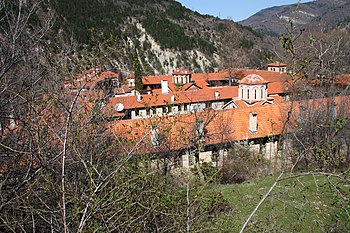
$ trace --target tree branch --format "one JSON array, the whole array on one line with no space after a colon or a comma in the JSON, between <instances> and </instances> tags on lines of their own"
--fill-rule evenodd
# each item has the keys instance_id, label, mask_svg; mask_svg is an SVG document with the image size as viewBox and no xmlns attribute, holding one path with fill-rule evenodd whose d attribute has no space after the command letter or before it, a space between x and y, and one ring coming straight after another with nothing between
<instances>
[{"instance_id":1,"label":"tree branch","mask_svg":"<svg viewBox=\"0 0 350 233\"><path fill-rule=\"evenodd\" d=\"M248 219L246 221L242 227L240 231L240 233L242 233L248 224L255 213L261 205L271 193L276 185L277 185L284 173L285 172L282 172L275 181L273 185L271 186L269 190L264 196L258 204L250 215Z\"/></svg>"}]
</instances>

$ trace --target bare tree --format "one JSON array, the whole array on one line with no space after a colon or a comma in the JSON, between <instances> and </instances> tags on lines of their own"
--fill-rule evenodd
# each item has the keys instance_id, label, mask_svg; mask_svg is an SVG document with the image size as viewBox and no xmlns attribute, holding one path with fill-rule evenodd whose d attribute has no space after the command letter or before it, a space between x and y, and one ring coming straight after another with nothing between
<instances>
[{"instance_id":1,"label":"bare tree","mask_svg":"<svg viewBox=\"0 0 350 233\"><path fill-rule=\"evenodd\" d=\"M311 32L308 39L310 43L307 46L307 50L309 54L310 58L310 63L308 68L309 74L313 77L318 77L321 81L325 78L331 78L331 81L334 82L335 76L338 74L349 72L349 64L347 64L346 58L349 57L349 51L350 47L349 40L350 37L348 33L339 29L335 29L329 30L322 29L319 31Z\"/></svg>"}]
</instances>

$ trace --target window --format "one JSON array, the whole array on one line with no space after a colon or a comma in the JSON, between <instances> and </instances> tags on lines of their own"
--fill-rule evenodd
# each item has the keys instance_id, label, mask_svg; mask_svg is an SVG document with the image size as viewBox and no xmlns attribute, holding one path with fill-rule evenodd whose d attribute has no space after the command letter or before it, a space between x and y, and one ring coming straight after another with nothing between
<instances>
[{"instance_id":1,"label":"window","mask_svg":"<svg viewBox=\"0 0 350 233\"><path fill-rule=\"evenodd\" d=\"M255 88L254 93L254 97L256 101L257 98L257 90Z\"/></svg>"},{"instance_id":2,"label":"window","mask_svg":"<svg viewBox=\"0 0 350 233\"><path fill-rule=\"evenodd\" d=\"M126 110L125 114L124 119L131 119L132 117L132 113L131 112L133 111L127 110Z\"/></svg>"},{"instance_id":3,"label":"window","mask_svg":"<svg viewBox=\"0 0 350 233\"><path fill-rule=\"evenodd\" d=\"M162 109L162 113L164 114L168 113L168 107L167 106L163 106Z\"/></svg>"},{"instance_id":4,"label":"window","mask_svg":"<svg viewBox=\"0 0 350 233\"><path fill-rule=\"evenodd\" d=\"M184 104L184 111L189 111L189 105L188 104Z\"/></svg>"},{"instance_id":5,"label":"window","mask_svg":"<svg viewBox=\"0 0 350 233\"><path fill-rule=\"evenodd\" d=\"M209 102L205 102L205 106L206 108L210 108L211 107L211 103Z\"/></svg>"},{"instance_id":6,"label":"window","mask_svg":"<svg viewBox=\"0 0 350 233\"><path fill-rule=\"evenodd\" d=\"M247 89L247 99L250 99L250 96L249 89Z\"/></svg>"}]
</instances>

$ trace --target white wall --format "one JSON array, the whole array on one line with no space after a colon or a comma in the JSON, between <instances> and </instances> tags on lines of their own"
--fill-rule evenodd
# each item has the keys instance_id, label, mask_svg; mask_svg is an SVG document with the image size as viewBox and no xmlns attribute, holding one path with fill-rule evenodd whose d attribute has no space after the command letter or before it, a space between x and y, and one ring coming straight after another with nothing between
<instances>
[{"instance_id":1,"label":"white wall","mask_svg":"<svg viewBox=\"0 0 350 233\"><path fill-rule=\"evenodd\" d=\"M162 107L157 107L156 110L156 115L160 115L164 112L163 111Z\"/></svg>"},{"instance_id":2,"label":"white wall","mask_svg":"<svg viewBox=\"0 0 350 233\"><path fill-rule=\"evenodd\" d=\"M189 107L189 111L192 112L202 112L205 108L206 107L205 103L192 103L194 104L190 104Z\"/></svg>"},{"instance_id":3,"label":"white wall","mask_svg":"<svg viewBox=\"0 0 350 233\"><path fill-rule=\"evenodd\" d=\"M272 161L275 157L277 154L277 141L275 142L270 142L266 143L265 147L266 149L265 153L266 159L270 160Z\"/></svg>"},{"instance_id":4,"label":"white wall","mask_svg":"<svg viewBox=\"0 0 350 233\"><path fill-rule=\"evenodd\" d=\"M141 109L143 110L139 110L139 116L142 117L146 117L147 116L146 109Z\"/></svg>"},{"instance_id":5,"label":"white wall","mask_svg":"<svg viewBox=\"0 0 350 233\"><path fill-rule=\"evenodd\" d=\"M200 163L207 162L213 162L212 159L212 151L206 151L204 152L200 152L199 155L199 159Z\"/></svg>"},{"instance_id":6,"label":"white wall","mask_svg":"<svg viewBox=\"0 0 350 233\"><path fill-rule=\"evenodd\" d=\"M211 104L211 108L215 110L221 110L223 108L224 104L224 102L212 102Z\"/></svg>"},{"instance_id":7,"label":"white wall","mask_svg":"<svg viewBox=\"0 0 350 233\"><path fill-rule=\"evenodd\" d=\"M259 100L266 99L267 97L267 90L266 85L262 85L260 84L256 85L252 85L240 84L239 87L238 92L238 96L240 99L247 100ZM256 91L256 99L255 96L255 89Z\"/></svg>"}]
</instances>

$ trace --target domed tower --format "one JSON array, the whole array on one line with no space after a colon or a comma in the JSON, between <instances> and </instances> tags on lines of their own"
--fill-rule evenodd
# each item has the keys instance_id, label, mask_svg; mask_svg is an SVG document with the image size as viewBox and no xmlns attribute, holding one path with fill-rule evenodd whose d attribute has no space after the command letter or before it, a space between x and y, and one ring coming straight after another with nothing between
<instances>
[{"instance_id":1,"label":"domed tower","mask_svg":"<svg viewBox=\"0 0 350 233\"><path fill-rule=\"evenodd\" d=\"M173 72L173 84L182 86L193 81L191 79L192 73L192 72L184 68L180 68L182 69L178 69Z\"/></svg>"},{"instance_id":2,"label":"domed tower","mask_svg":"<svg viewBox=\"0 0 350 233\"><path fill-rule=\"evenodd\" d=\"M260 76L256 74L250 74L245 77L239 81L237 82L239 83L238 94L240 99L251 102L252 101L256 101L265 100L267 97L267 84L268 82Z\"/></svg>"}]
</instances>

